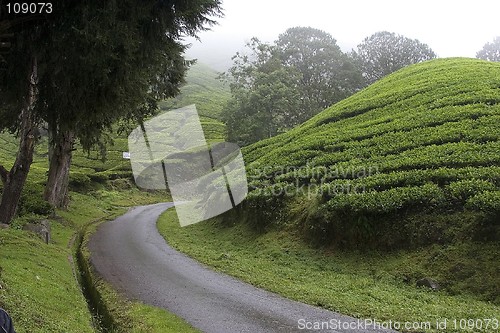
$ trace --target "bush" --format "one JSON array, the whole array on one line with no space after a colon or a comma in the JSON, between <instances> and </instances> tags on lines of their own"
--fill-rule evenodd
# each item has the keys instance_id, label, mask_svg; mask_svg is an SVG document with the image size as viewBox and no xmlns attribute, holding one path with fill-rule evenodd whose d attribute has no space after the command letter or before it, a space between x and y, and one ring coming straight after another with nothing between
<instances>
[{"instance_id":1,"label":"bush","mask_svg":"<svg viewBox=\"0 0 500 333\"><path fill-rule=\"evenodd\" d=\"M106 173L102 172L97 172L99 173L90 174L88 177L92 180L90 181L96 182L100 184L105 184L108 179L109 181L109 177Z\"/></svg>"},{"instance_id":2,"label":"bush","mask_svg":"<svg viewBox=\"0 0 500 333\"><path fill-rule=\"evenodd\" d=\"M124 190L128 190L133 188L134 186L129 179L117 178L119 179L114 179L109 181L108 184L111 189L115 191Z\"/></svg>"},{"instance_id":3,"label":"bush","mask_svg":"<svg viewBox=\"0 0 500 333\"><path fill-rule=\"evenodd\" d=\"M133 179L133 175L132 171L114 170L108 170L101 173L100 174L104 176L108 177L109 180L124 179Z\"/></svg>"},{"instance_id":4,"label":"bush","mask_svg":"<svg viewBox=\"0 0 500 333\"><path fill-rule=\"evenodd\" d=\"M87 189L90 187L91 183L91 179L86 174L79 172L71 172L70 175L69 180L69 184L73 189L78 190L82 190Z\"/></svg>"},{"instance_id":5,"label":"bush","mask_svg":"<svg viewBox=\"0 0 500 333\"><path fill-rule=\"evenodd\" d=\"M485 191L474 196L467 200L465 207L468 209L476 211L480 211L485 213L496 217L495 219L497 223L500 221L500 191Z\"/></svg>"},{"instance_id":6,"label":"bush","mask_svg":"<svg viewBox=\"0 0 500 333\"><path fill-rule=\"evenodd\" d=\"M451 198L451 200L456 201L463 204L470 198L485 191L490 191L495 190L495 185L490 182L485 180L475 179L470 179L468 180L462 180L450 183L450 184L446 189L448 192L448 194Z\"/></svg>"},{"instance_id":7,"label":"bush","mask_svg":"<svg viewBox=\"0 0 500 333\"><path fill-rule=\"evenodd\" d=\"M444 201L444 197L441 189L436 184L427 184L417 187L401 187L379 192L374 191L363 193L338 195L329 201L327 205L330 210L342 216L354 215L358 213L363 214L379 214L394 213L403 209L412 209L424 207L439 207Z\"/></svg>"},{"instance_id":8,"label":"bush","mask_svg":"<svg viewBox=\"0 0 500 333\"><path fill-rule=\"evenodd\" d=\"M18 211L18 215L21 216L29 214L44 215L49 215L53 213L53 207L43 198L44 188L43 184L27 182L22 192L19 204Z\"/></svg>"}]
</instances>

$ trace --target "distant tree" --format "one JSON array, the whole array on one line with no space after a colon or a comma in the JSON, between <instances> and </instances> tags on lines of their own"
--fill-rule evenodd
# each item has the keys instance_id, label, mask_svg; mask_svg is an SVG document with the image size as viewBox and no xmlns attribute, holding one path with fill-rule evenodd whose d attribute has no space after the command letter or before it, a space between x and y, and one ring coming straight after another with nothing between
<instances>
[{"instance_id":1,"label":"distant tree","mask_svg":"<svg viewBox=\"0 0 500 333\"><path fill-rule=\"evenodd\" d=\"M364 39L362 43L358 45L356 51L352 51L352 56L355 60L360 68L366 81L367 85L372 83L393 72L409 65L436 58L436 54L428 46L415 39L412 39L386 31L382 31L374 34Z\"/></svg>"},{"instance_id":2,"label":"distant tree","mask_svg":"<svg viewBox=\"0 0 500 333\"><path fill-rule=\"evenodd\" d=\"M318 112L335 103L349 96L361 87L362 78L347 55L343 53L333 37L329 34L323 31L309 27L294 27L281 34L276 42L276 54L284 66L293 68L299 72L301 77L298 83L301 90L301 96L303 108L301 122L305 121Z\"/></svg>"},{"instance_id":3,"label":"distant tree","mask_svg":"<svg viewBox=\"0 0 500 333\"><path fill-rule=\"evenodd\" d=\"M225 109L223 117L228 126L229 139L244 145L278 134L303 122L325 108L355 92L362 85L362 76L348 57L340 50L334 38L321 30L310 28L297 27L289 29L273 44L262 43L255 37L246 46L251 50L250 54L237 53L233 58L234 63L224 77L230 82L232 98Z\"/></svg>"},{"instance_id":4,"label":"distant tree","mask_svg":"<svg viewBox=\"0 0 500 333\"><path fill-rule=\"evenodd\" d=\"M500 36L498 36L490 43L486 43L481 50L477 52L476 57L477 58L490 61L499 62L500 62Z\"/></svg>"},{"instance_id":5,"label":"distant tree","mask_svg":"<svg viewBox=\"0 0 500 333\"><path fill-rule=\"evenodd\" d=\"M274 55L274 46L260 42L257 38L253 38L246 46L253 52L249 55L238 53L233 57L234 64L226 75L229 80L232 97L224 109L222 116L227 125L228 131L228 139L241 145L246 145L274 135L296 125L300 118L300 95L297 83L300 75L294 69L283 66Z\"/></svg>"}]
</instances>

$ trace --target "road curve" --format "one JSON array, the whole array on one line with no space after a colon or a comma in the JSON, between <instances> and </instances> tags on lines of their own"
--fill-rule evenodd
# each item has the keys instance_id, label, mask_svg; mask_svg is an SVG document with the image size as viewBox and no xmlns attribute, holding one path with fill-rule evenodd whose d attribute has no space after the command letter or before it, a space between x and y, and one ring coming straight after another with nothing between
<instances>
[{"instance_id":1,"label":"road curve","mask_svg":"<svg viewBox=\"0 0 500 333\"><path fill-rule=\"evenodd\" d=\"M329 311L286 299L278 295L265 291L226 275L214 271L171 248L157 231L156 222L162 212L173 206L172 202L152 205L136 207L115 220L102 224L91 238L88 245L91 252L91 261L98 273L118 290L130 298L140 300L148 304L166 309L183 318L193 326L206 333L263 332L299 332L310 331L302 328L318 323L328 322L328 330L312 330L318 332L390 332L365 326L364 322ZM335 329L339 326L344 328Z\"/></svg>"}]
</instances>

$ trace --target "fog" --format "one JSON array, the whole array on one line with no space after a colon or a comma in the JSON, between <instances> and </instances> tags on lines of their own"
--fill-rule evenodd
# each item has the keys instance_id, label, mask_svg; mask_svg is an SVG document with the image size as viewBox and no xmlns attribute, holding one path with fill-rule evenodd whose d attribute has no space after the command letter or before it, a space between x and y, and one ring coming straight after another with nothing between
<instances>
[{"instance_id":1,"label":"fog","mask_svg":"<svg viewBox=\"0 0 500 333\"><path fill-rule=\"evenodd\" d=\"M366 37L376 32L385 30L418 39L427 44L441 57L450 57L454 56L473 57L487 42L491 42L495 36L500 35L500 27L498 23L498 13L500 13L500 1L480 0L463 2L444 0L421 0L417 2L407 2L392 0L371 1L367 0L334 1L318 0L299 1L295 0L255 0L251 1L233 0L223 0L224 18L218 19L219 24L208 31L199 34L200 41L190 38L184 40L192 45L186 55L190 58L195 58L219 70L225 70L231 63L230 57L243 48L246 41L255 36L264 41L272 42L288 28L296 26L309 26L323 30L331 34L344 51L350 51Z\"/></svg>"}]
</instances>

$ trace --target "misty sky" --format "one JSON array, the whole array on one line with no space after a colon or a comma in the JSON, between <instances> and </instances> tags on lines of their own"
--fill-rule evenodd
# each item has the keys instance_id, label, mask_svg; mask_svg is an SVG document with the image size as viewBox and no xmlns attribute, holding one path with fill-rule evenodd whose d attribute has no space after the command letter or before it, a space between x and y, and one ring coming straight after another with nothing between
<instances>
[{"instance_id":1,"label":"misty sky","mask_svg":"<svg viewBox=\"0 0 500 333\"><path fill-rule=\"evenodd\" d=\"M220 24L210 31L199 34L201 43L191 39L186 40L193 44L187 54L220 69L230 62L229 58L237 51L243 49L244 43L254 36L264 41L272 42L288 28L296 26L309 26L323 30L331 34L344 51L350 51L366 37L378 31L384 30L401 34L407 37L418 39L427 44L441 57L461 56L473 58L486 42L491 42L495 36L500 36L500 1L490 0L460 1L440 0L401 1L391 0L351 0L347 1L323 0L223 0L224 18L218 20Z\"/></svg>"}]
</instances>

